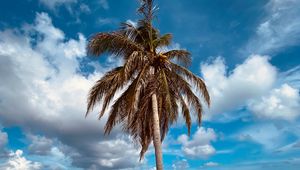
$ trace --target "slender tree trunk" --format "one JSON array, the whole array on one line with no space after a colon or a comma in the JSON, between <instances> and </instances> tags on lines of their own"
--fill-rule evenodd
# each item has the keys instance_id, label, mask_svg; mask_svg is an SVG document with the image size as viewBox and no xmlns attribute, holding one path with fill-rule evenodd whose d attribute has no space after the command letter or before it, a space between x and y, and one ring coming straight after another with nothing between
<instances>
[{"instance_id":1,"label":"slender tree trunk","mask_svg":"<svg viewBox=\"0 0 300 170\"><path fill-rule=\"evenodd\" d=\"M158 107L157 98L156 94L153 94L152 96L152 100L153 118L153 142L155 150L156 162L156 170L163 170L163 163L161 142L160 127L159 122Z\"/></svg>"}]
</instances>

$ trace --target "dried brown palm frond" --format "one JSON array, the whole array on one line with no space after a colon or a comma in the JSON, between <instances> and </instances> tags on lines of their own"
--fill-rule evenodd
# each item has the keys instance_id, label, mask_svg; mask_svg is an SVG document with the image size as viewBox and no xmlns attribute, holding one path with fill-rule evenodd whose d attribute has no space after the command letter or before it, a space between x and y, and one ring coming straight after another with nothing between
<instances>
[{"instance_id":1,"label":"dried brown palm frond","mask_svg":"<svg viewBox=\"0 0 300 170\"><path fill-rule=\"evenodd\" d=\"M180 94L186 97L188 102L194 109L194 111L197 115L198 122L200 125L203 110L202 105L199 99L193 92L189 83L183 78L179 75L176 73L169 71L165 73L167 74L167 75L170 79L170 84L173 86L170 86L171 88L179 94Z\"/></svg>"},{"instance_id":2,"label":"dried brown palm frond","mask_svg":"<svg viewBox=\"0 0 300 170\"><path fill-rule=\"evenodd\" d=\"M140 0L141 2L141 6L138 10L138 12L142 14L144 19L148 22L151 22L153 20L154 14L154 13L157 9L157 7L153 7L153 0Z\"/></svg>"},{"instance_id":3,"label":"dried brown palm frond","mask_svg":"<svg viewBox=\"0 0 300 170\"><path fill-rule=\"evenodd\" d=\"M188 136L190 136L190 133L192 122L189 109L188 110L188 106L181 95L179 95L180 102L182 110L183 117L185 120L186 126L187 124L188 132Z\"/></svg>"},{"instance_id":4,"label":"dried brown palm frond","mask_svg":"<svg viewBox=\"0 0 300 170\"><path fill-rule=\"evenodd\" d=\"M170 59L175 59L180 62L186 66L189 66L191 64L191 60L190 53L188 51L184 50L172 50L167 52L166 52L161 55L163 55L167 56Z\"/></svg>"},{"instance_id":5,"label":"dried brown palm frond","mask_svg":"<svg viewBox=\"0 0 300 170\"><path fill-rule=\"evenodd\" d=\"M136 97L137 90L139 85L146 81L147 76L149 67L149 65L146 65L141 71L138 75L129 86L125 92L119 97L113 105L106 124L105 127L105 134L109 134L113 127L115 126L116 122L120 123L120 122L124 121L126 117L132 117L129 115L132 115L134 111L133 106L135 105L136 99L135 95Z\"/></svg>"},{"instance_id":6,"label":"dried brown palm frond","mask_svg":"<svg viewBox=\"0 0 300 170\"><path fill-rule=\"evenodd\" d=\"M88 43L87 50L88 50L88 54L96 56L98 56L106 52L118 56L122 56L130 54L134 51L143 51L143 47L139 44L133 41L127 37L117 32L113 32L109 33L99 33L91 37Z\"/></svg>"},{"instance_id":7,"label":"dried brown palm frond","mask_svg":"<svg viewBox=\"0 0 300 170\"><path fill-rule=\"evenodd\" d=\"M200 91L203 96L205 100L208 105L209 107L210 105L210 97L207 89L205 84L203 80L195 75L191 72L185 68L181 66L177 65L173 63L170 64L170 65L173 71L178 73L185 77L186 79L196 85L196 89Z\"/></svg>"},{"instance_id":8,"label":"dried brown palm frond","mask_svg":"<svg viewBox=\"0 0 300 170\"><path fill-rule=\"evenodd\" d=\"M88 96L88 103L86 115L92 110L96 103L98 103L111 87L111 84L117 82L121 82L117 80L123 79L122 78L123 71L123 67L117 67L110 71L105 74L101 79L97 81L91 89ZM121 81L123 82L121 83L127 83L125 82Z\"/></svg>"},{"instance_id":9,"label":"dried brown palm frond","mask_svg":"<svg viewBox=\"0 0 300 170\"><path fill-rule=\"evenodd\" d=\"M166 46L170 45L172 40L172 34L166 34L162 35L161 37L159 37L153 41L153 45L155 48L159 47Z\"/></svg>"}]
</instances>

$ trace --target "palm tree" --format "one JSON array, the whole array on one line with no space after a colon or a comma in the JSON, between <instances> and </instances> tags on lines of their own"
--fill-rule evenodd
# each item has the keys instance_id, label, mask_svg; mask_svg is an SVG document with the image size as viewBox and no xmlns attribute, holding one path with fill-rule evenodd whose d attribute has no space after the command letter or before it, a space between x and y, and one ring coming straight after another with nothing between
<instances>
[{"instance_id":1,"label":"palm tree","mask_svg":"<svg viewBox=\"0 0 300 170\"><path fill-rule=\"evenodd\" d=\"M124 131L130 134L135 141L141 145L140 160L142 159L152 140L155 148L156 164L157 170L163 170L162 151L161 144L168 131L170 125L176 121L180 112L182 114L188 129L188 135L190 132L192 121L191 119L190 108L192 108L200 125L203 108L200 100L192 90L192 86L201 93L205 101L209 107L210 102L210 98L205 84L202 79L195 75L186 68L191 63L190 53L185 50L174 50L163 52L161 49L171 44L172 34L161 35L157 29L153 27L152 23L155 9L152 0L141 0L142 4L138 11L143 16L136 25L129 23L122 23L120 29L114 32L98 33L91 37L87 47L88 53L95 56L99 56L104 53L112 54L118 57L125 62L122 66L115 68L108 72L99 80L95 84L91 89L88 96L88 103L86 115L93 109L96 104L102 102L102 108L99 114L99 119L103 116L114 96L117 90L123 89L125 91L113 103L109 112L108 119L104 128L105 134L109 134L114 126L118 124L122 125Z\"/></svg>"}]
</instances>

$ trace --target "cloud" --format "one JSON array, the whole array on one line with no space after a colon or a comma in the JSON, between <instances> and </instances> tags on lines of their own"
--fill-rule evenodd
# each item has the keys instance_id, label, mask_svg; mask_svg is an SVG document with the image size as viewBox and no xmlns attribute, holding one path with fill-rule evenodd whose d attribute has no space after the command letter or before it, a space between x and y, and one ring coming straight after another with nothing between
<instances>
[{"instance_id":1,"label":"cloud","mask_svg":"<svg viewBox=\"0 0 300 170\"><path fill-rule=\"evenodd\" d=\"M190 167L188 161L185 159L181 160L180 160L173 163L172 166L173 170L181 170L188 169Z\"/></svg>"},{"instance_id":2,"label":"cloud","mask_svg":"<svg viewBox=\"0 0 300 170\"><path fill-rule=\"evenodd\" d=\"M299 169L300 162L299 158L289 158L291 159L265 160L252 161L246 162L247 161L241 162L239 162L228 165L224 165L215 167L204 167L201 169L218 170L263 170L267 169L278 170L286 169L291 170L295 170Z\"/></svg>"},{"instance_id":3,"label":"cloud","mask_svg":"<svg viewBox=\"0 0 300 170\"><path fill-rule=\"evenodd\" d=\"M5 126L19 126L27 133L35 136L26 135L32 142L29 146L29 153L33 155L38 155L42 156L53 155L53 148L58 148L60 152L69 156L75 166L87 169L118 169L134 167L138 165L138 149L132 145L131 140L123 134L120 128L116 128L108 137L103 136L103 131L104 121L107 117L105 116L101 122L96 119L95 112L85 119L84 116L86 105L86 98L88 91L96 80L99 79L108 68L99 65L95 72L85 76L80 73L80 58L85 57L85 52L86 40L85 36L79 33L77 39L71 39L66 37L63 31L53 26L51 18L45 13L37 13L34 24L27 24L20 29L9 29L0 31L0 75L2 83L0 85L0 116L1 124ZM50 144L54 142L55 145L50 148ZM61 142L61 146L54 146ZM38 133L40 137L35 137Z\"/></svg>"},{"instance_id":4,"label":"cloud","mask_svg":"<svg viewBox=\"0 0 300 170\"><path fill-rule=\"evenodd\" d=\"M240 131L235 137L236 138L241 141L250 142L248 141L253 142L259 144L264 147L265 150L269 151L273 151L278 148L279 148L285 144L287 136L286 135L287 130L286 129L277 127L273 124L256 124L251 126L250 126Z\"/></svg>"},{"instance_id":5,"label":"cloud","mask_svg":"<svg viewBox=\"0 0 300 170\"><path fill-rule=\"evenodd\" d=\"M189 141L189 137L186 135L185 134L178 137L178 142L182 144L182 148L181 148L184 154L188 157L194 159L199 159L197 158L204 159L205 159L212 155L216 153L216 151L214 147L211 144L212 141L216 141L217 137L217 136L213 129L209 128L206 129L202 127L199 127L193 136Z\"/></svg>"},{"instance_id":6,"label":"cloud","mask_svg":"<svg viewBox=\"0 0 300 170\"><path fill-rule=\"evenodd\" d=\"M42 155L46 155L50 153L53 145L54 144L52 140L47 138L43 136L39 136L29 135L31 136L27 137L31 142L31 143L28 147L29 153L31 154Z\"/></svg>"},{"instance_id":7,"label":"cloud","mask_svg":"<svg viewBox=\"0 0 300 170\"><path fill-rule=\"evenodd\" d=\"M106 10L108 10L109 9L109 5L107 0L99 0L99 2L102 8Z\"/></svg>"},{"instance_id":8,"label":"cloud","mask_svg":"<svg viewBox=\"0 0 300 170\"><path fill-rule=\"evenodd\" d=\"M5 150L6 145L8 142L8 136L6 132L2 132L0 129L0 160L1 162L1 157L6 156L6 148ZM1 165L0 167L1 169Z\"/></svg>"},{"instance_id":9,"label":"cloud","mask_svg":"<svg viewBox=\"0 0 300 170\"><path fill-rule=\"evenodd\" d=\"M23 155L23 151L21 150L17 150L16 152L12 152L10 153L10 157L5 168L7 170L39 170L43 167L42 166L41 164L37 162L33 162L29 160L26 159Z\"/></svg>"},{"instance_id":10,"label":"cloud","mask_svg":"<svg viewBox=\"0 0 300 170\"><path fill-rule=\"evenodd\" d=\"M8 133L0 131L0 151L3 147L4 149L4 147L7 143L8 139L7 134Z\"/></svg>"},{"instance_id":11,"label":"cloud","mask_svg":"<svg viewBox=\"0 0 300 170\"><path fill-rule=\"evenodd\" d=\"M252 111L259 117L274 119L278 119L280 120L282 119L291 121L298 117L300 114L300 97L299 90L292 87L287 84L283 84L280 88L274 89L272 90L268 96L263 96L261 99L253 101L249 106L249 109Z\"/></svg>"},{"instance_id":12,"label":"cloud","mask_svg":"<svg viewBox=\"0 0 300 170\"><path fill-rule=\"evenodd\" d=\"M248 100L262 96L270 90L276 80L277 73L276 68L269 63L269 59L267 56L253 55L248 58L241 64L236 66L232 71L228 73L224 60L220 57L216 58L211 64L207 63L203 63L201 66L201 72L209 90L212 102L211 107L208 111L209 112L205 115L205 119L209 119L215 115L220 113L224 113L232 111L237 108L242 107L246 104Z\"/></svg>"},{"instance_id":13,"label":"cloud","mask_svg":"<svg viewBox=\"0 0 300 170\"><path fill-rule=\"evenodd\" d=\"M219 163L213 162L208 162L203 165L207 167L212 167L219 166Z\"/></svg>"},{"instance_id":14,"label":"cloud","mask_svg":"<svg viewBox=\"0 0 300 170\"><path fill-rule=\"evenodd\" d=\"M47 7L52 10L55 10L55 8L62 5L66 5L67 6L71 4L77 3L77 0L39 0L41 4L45 5Z\"/></svg>"},{"instance_id":15,"label":"cloud","mask_svg":"<svg viewBox=\"0 0 300 170\"><path fill-rule=\"evenodd\" d=\"M282 73L278 72L276 67L271 64L268 56L252 55L241 64L236 66L232 71L228 72L223 58L219 57L213 60L212 63L203 63L201 66L201 71L208 88L212 102L211 107L204 116L204 120L208 120L216 119L226 121L231 121L244 115L240 113L237 115L233 113L245 108L260 118L273 119L281 119L291 121L300 116L300 99L298 85L299 87L299 82L297 76L299 73L299 68L297 67ZM292 86L286 83L292 84Z\"/></svg>"},{"instance_id":16,"label":"cloud","mask_svg":"<svg viewBox=\"0 0 300 170\"><path fill-rule=\"evenodd\" d=\"M300 14L300 1L296 0L271 0L265 5L265 10L267 14L262 20L257 27L255 35L251 38L246 46L242 51L248 54L256 53L263 54L272 54L273 52L277 52L287 47L294 46L298 45L300 41L300 18L298 17Z\"/></svg>"},{"instance_id":17,"label":"cloud","mask_svg":"<svg viewBox=\"0 0 300 170\"><path fill-rule=\"evenodd\" d=\"M293 87L300 89L300 65L297 66L286 71L282 73L280 73L279 80L280 83L282 84L287 83Z\"/></svg>"},{"instance_id":18,"label":"cloud","mask_svg":"<svg viewBox=\"0 0 300 170\"><path fill-rule=\"evenodd\" d=\"M81 12L89 14L90 12L91 14L91 10L88 5L87 5L83 3L81 5L80 3L80 8Z\"/></svg>"}]
</instances>

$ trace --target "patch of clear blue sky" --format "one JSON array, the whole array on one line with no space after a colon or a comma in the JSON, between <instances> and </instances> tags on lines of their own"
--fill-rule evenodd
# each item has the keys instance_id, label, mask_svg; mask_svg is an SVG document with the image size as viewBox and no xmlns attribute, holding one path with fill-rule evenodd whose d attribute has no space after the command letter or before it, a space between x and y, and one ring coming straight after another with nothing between
<instances>
[{"instance_id":1,"label":"patch of clear blue sky","mask_svg":"<svg viewBox=\"0 0 300 170\"><path fill-rule=\"evenodd\" d=\"M206 61L211 57L221 56L225 57L229 69L242 62L247 56L241 56L238 52L255 33L257 25L262 21L265 15L264 5L269 1L265 0L248 0L243 1L239 0L193 0L165 0L161 1L155 0L159 7L156 24L162 33L172 33L174 37L174 42L179 43L181 47L191 51L193 56L193 63L190 69L195 73L199 75L199 67L201 62ZM74 4L70 7L75 10L70 13L66 7L61 7L53 11L40 4L37 0L11 0L0 2L0 29L19 27L25 23L33 23L36 12L47 12L51 17L55 26L63 30L67 37L72 38L76 38L79 31L87 37L97 32L112 31L119 27L118 23L123 22L129 19L135 21L139 18L135 13L138 6L137 0L109 0L109 9L106 10L100 7L96 0L86 1L77 0L81 3L86 3L91 9L91 13L81 13L77 11L79 4ZM261 146L250 141L241 144L237 141L232 139L218 140L212 144L218 150L226 150L235 149L234 154L217 154L212 157L210 161L218 162L224 165L246 160L258 160L266 156L272 158L272 154L263 153ZM292 47L273 55L271 62L280 69L286 70L300 63L299 53L300 51L299 47ZM230 135L252 123L254 121L245 122L241 120L235 120L235 121L223 123L205 123L205 127L213 127L217 133L221 132L226 136ZM8 148L13 149L22 148L26 147L25 137L21 129L17 127L3 129L8 133L9 141ZM173 128L170 133L176 140L179 135L186 133L186 128ZM171 155L166 155L165 160L169 167L175 160L179 160L183 157ZM193 160L189 160L190 167L199 167L206 161ZM88 59L83 59L82 70L86 74L94 70L90 67L84 67ZM149 155L148 160L150 165L154 165L154 157ZM111 23L100 23L101 18L111 20ZM171 149L180 149L180 146L175 146ZM288 138L292 141L293 137L291 134ZM197 131L194 125L192 132ZM103 57L99 62L105 62ZM285 59L288 55L289 59ZM290 153L296 155L298 153Z\"/></svg>"},{"instance_id":2,"label":"patch of clear blue sky","mask_svg":"<svg viewBox=\"0 0 300 170\"><path fill-rule=\"evenodd\" d=\"M24 134L22 129L16 126L14 127L4 127L2 131L7 133L8 135L8 140L9 142L7 147L14 150L21 149L26 149L27 143L29 142L27 142L25 134Z\"/></svg>"}]
</instances>

